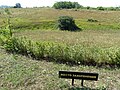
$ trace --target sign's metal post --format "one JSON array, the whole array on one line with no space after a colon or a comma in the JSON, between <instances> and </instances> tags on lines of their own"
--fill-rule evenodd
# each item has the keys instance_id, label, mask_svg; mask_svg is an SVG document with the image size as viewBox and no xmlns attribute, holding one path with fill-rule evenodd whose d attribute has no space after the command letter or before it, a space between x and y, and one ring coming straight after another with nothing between
<instances>
[{"instance_id":1,"label":"sign's metal post","mask_svg":"<svg viewBox=\"0 0 120 90\"><path fill-rule=\"evenodd\" d=\"M72 86L74 86L74 79L72 77Z\"/></svg>"},{"instance_id":2,"label":"sign's metal post","mask_svg":"<svg viewBox=\"0 0 120 90\"><path fill-rule=\"evenodd\" d=\"M81 85L82 87L83 85L84 80L82 78Z\"/></svg>"}]
</instances>

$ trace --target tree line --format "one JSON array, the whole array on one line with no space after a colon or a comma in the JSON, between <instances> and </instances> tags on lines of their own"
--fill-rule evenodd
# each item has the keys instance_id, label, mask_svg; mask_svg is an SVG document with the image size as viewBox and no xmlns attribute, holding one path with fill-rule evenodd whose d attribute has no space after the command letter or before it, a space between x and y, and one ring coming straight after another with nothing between
<instances>
[{"instance_id":1,"label":"tree line","mask_svg":"<svg viewBox=\"0 0 120 90\"><path fill-rule=\"evenodd\" d=\"M66 1L62 1L54 3L53 8L58 9L67 9L76 8L80 8L81 6L78 2L74 2Z\"/></svg>"},{"instance_id":2,"label":"tree line","mask_svg":"<svg viewBox=\"0 0 120 90\"><path fill-rule=\"evenodd\" d=\"M53 8L58 9L73 9L71 8L80 9L78 8L83 9L96 10L104 10L102 11L106 10L115 11L120 10L120 6L118 7L104 7L100 6L96 8L92 7L89 6L85 7L81 5L77 2L64 1L61 1L54 3Z\"/></svg>"},{"instance_id":3,"label":"tree line","mask_svg":"<svg viewBox=\"0 0 120 90\"><path fill-rule=\"evenodd\" d=\"M21 4L20 3L16 3L15 6L13 6L1 5L0 8L22 8Z\"/></svg>"}]
</instances>

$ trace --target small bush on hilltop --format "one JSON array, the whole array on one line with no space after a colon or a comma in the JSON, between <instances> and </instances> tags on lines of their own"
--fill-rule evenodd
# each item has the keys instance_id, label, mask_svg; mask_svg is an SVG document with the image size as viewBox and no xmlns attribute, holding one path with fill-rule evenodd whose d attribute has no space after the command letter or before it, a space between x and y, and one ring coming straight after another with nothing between
<instances>
[{"instance_id":1,"label":"small bush on hilltop","mask_svg":"<svg viewBox=\"0 0 120 90\"><path fill-rule=\"evenodd\" d=\"M60 16L58 20L58 27L60 30L64 30L73 31L80 30L80 28L76 26L78 25L75 24L75 22L72 17L66 16Z\"/></svg>"}]
</instances>

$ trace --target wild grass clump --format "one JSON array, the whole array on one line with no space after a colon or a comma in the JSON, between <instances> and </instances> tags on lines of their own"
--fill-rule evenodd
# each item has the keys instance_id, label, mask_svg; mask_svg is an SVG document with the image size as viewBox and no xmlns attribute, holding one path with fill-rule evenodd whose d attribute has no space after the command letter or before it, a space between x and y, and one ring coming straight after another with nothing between
<instances>
[{"instance_id":1,"label":"wild grass clump","mask_svg":"<svg viewBox=\"0 0 120 90\"><path fill-rule=\"evenodd\" d=\"M46 20L34 22L27 21L29 22L26 21L25 23L25 20L20 20L22 21L18 21L14 22L14 25L12 25L12 29L19 30L23 29L22 30L30 29L34 30L39 29L49 30L50 29L55 29L55 21L50 20ZM16 18L16 20L17 20L17 19ZM18 18L18 20L19 20L19 19Z\"/></svg>"},{"instance_id":2,"label":"wild grass clump","mask_svg":"<svg viewBox=\"0 0 120 90\"><path fill-rule=\"evenodd\" d=\"M7 40L5 44L4 43L4 48L8 51L13 53L17 53L25 55L27 55L34 58L38 60L43 59L50 61L62 63L71 64L71 65L76 64L90 65L99 66L104 66L109 65L111 67L115 66L119 66L120 64L120 48L118 47L103 48L97 47L87 47L80 45L75 45L71 46L71 45L60 44L52 42L33 42L30 40L25 39L27 38L18 38L12 37L11 39Z\"/></svg>"}]
</instances>

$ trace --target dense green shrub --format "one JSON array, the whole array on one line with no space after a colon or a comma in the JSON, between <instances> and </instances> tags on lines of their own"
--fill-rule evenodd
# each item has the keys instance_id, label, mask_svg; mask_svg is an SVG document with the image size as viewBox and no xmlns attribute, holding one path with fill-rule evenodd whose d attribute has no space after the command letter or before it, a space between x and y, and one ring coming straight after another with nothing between
<instances>
[{"instance_id":1,"label":"dense green shrub","mask_svg":"<svg viewBox=\"0 0 120 90\"><path fill-rule=\"evenodd\" d=\"M80 30L80 28L76 26L75 22L73 18L68 16L60 16L58 20L58 28L61 30L67 30L71 31Z\"/></svg>"},{"instance_id":2,"label":"dense green shrub","mask_svg":"<svg viewBox=\"0 0 120 90\"><path fill-rule=\"evenodd\" d=\"M51 42L30 42L32 41L25 39L27 38L16 38L12 37L11 39L7 40L5 44L4 43L4 47L7 51L21 54L28 55L39 60L40 59L45 59L56 62L74 64L94 65L101 66L106 65L110 65L111 67L116 66L120 66L120 48L116 47L107 48L93 47L87 47L79 45L69 46L64 44L60 44Z\"/></svg>"},{"instance_id":3,"label":"dense green shrub","mask_svg":"<svg viewBox=\"0 0 120 90\"><path fill-rule=\"evenodd\" d=\"M87 5L86 9L90 9L92 7L88 6Z\"/></svg>"},{"instance_id":4,"label":"dense green shrub","mask_svg":"<svg viewBox=\"0 0 120 90\"><path fill-rule=\"evenodd\" d=\"M9 38L10 40L11 36L9 30L10 29L0 29L0 45L4 45Z\"/></svg>"},{"instance_id":5,"label":"dense green shrub","mask_svg":"<svg viewBox=\"0 0 120 90\"><path fill-rule=\"evenodd\" d=\"M99 10L103 10L104 12L105 8L101 6L96 8Z\"/></svg>"},{"instance_id":6,"label":"dense green shrub","mask_svg":"<svg viewBox=\"0 0 120 90\"><path fill-rule=\"evenodd\" d=\"M112 11L116 11L118 9L115 7L108 7L107 9Z\"/></svg>"},{"instance_id":7,"label":"dense green shrub","mask_svg":"<svg viewBox=\"0 0 120 90\"><path fill-rule=\"evenodd\" d=\"M65 9L78 8L82 7L78 2L74 2L66 1L62 1L54 3L53 7L56 9Z\"/></svg>"},{"instance_id":8,"label":"dense green shrub","mask_svg":"<svg viewBox=\"0 0 120 90\"><path fill-rule=\"evenodd\" d=\"M14 7L15 8L22 8L20 3L16 3Z\"/></svg>"}]
</instances>

